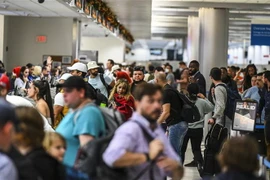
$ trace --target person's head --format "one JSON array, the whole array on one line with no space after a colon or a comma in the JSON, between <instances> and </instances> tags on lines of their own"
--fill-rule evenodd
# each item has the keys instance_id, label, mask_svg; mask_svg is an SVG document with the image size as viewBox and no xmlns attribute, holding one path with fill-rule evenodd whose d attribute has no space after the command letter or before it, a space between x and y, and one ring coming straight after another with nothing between
<instances>
[{"instance_id":1,"label":"person's head","mask_svg":"<svg viewBox=\"0 0 270 180\"><path fill-rule=\"evenodd\" d=\"M257 170L259 169L258 153L258 147L256 141L247 136L243 136L241 137L234 137L226 141L223 146L219 155L218 156L218 160L222 168L225 168L229 170L236 171L244 173L253 173Z\"/></svg>"},{"instance_id":2,"label":"person's head","mask_svg":"<svg viewBox=\"0 0 270 180\"><path fill-rule=\"evenodd\" d=\"M252 87L257 85L257 75L253 75L255 76L252 76L251 81L251 83Z\"/></svg>"},{"instance_id":3,"label":"person's head","mask_svg":"<svg viewBox=\"0 0 270 180\"><path fill-rule=\"evenodd\" d=\"M181 61L179 64L179 69L182 70L186 68L187 68L187 66L185 62Z\"/></svg>"},{"instance_id":4,"label":"person's head","mask_svg":"<svg viewBox=\"0 0 270 180\"><path fill-rule=\"evenodd\" d=\"M97 76L99 72L98 73L99 67L95 61L91 61L87 64L88 67L88 71L91 76L92 77L96 77Z\"/></svg>"},{"instance_id":5,"label":"person's head","mask_svg":"<svg viewBox=\"0 0 270 180\"><path fill-rule=\"evenodd\" d=\"M15 108L15 111L19 122L18 129L15 133L15 135L13 141L15 145L15 146L19 147L30 148L37 148L42 147L42 143L44 138L45 133L44 132L44 123L42 118L40 114L35 108L31 107L21 106L19 106Z\"/></svg>"},{"instance_id":6,"label":"person's head","mask_svg":"<svg viewBox=\"0 0 270 180\"><path fill-rule=\"evenodd\" d=\"M112 100L115 93L116 93L120 96L124 97L128 100L131 95L131 87L129 83L126 79L119 79L116 83L113 89L109 98L109 100Z\"/></svg>"},{"instance_id":7,"label":"person's head","mask_svg":"<svg viewBox=\"0 0 270 180\"><path fill-rule=\"evenodd\" d=\"M164 74L165 70L160 66L159 66L155 68L155 74L159 72L163 72Z\"/></svg>"},{"instance_id":8,"label":"person's head","mask_svg":"<svg viewBox=\"0 0 270 180\"><path fill-rule=\"evenodd\" d=\"M14 75L15 73L16 78L19 78L21 74L21 67L15 67L13 70Z\"/></svg>"},{"instance_id":9,"label":"person's head","mask_svg":"<svg viewBox=\"0 0 270 180\"><path fill-rule=\"evenodd\" d=\"M162 72L158 72L160 73L156 73L155 76L155 80L156 84L160 85L162 87L167 84L166 74Z\"/></svg>"},{"instance_id":10,"label":"person's head","mask_svg":"<svg viewBox=\"0 0 270 180\"><path fill-rule=\"evenodd\" d=\"M58 79L59 84L63 84L68 78L72 76L70 73L64 73L59 79L59 81Z\"/></svg>"},{"instance_id":11,"label":"person's head","mask_svg":"<svg viewBox=\"0 0 270 180\"><path fill-rule=\"evenodd\" d=\"M8 151L10 147L12 140L12 135L14 128L18 123L17 116L16 116L14 108L3 98L1 98L0 101L0 115L1 113L0 120L0 150L4 151Z\"/></svg>"},{"instance_id":12,"label":"person's head","mask_svg":"<svg viewBox=\"0 0 270 180\"><path fill-rule=\"evenodd\" d=\"M137 66L134 68L133 77L134 82L138 82L143 81L144 77L144 68L140 66Z\"/></svg>"},{"instance_id":13,"label":"person's head","mask_svg":"<svg viewBox=\"0 0 270 180\"><path fill-rule=\"evenodd\" d=\"M136 111L143 116L151 123L156 123L157 120L161 113L162 103L162 89L160 86L148 83L144 83L139 85L137 85L139 86L135 89L134 94L135 101Z\"/></svg>"},{"instance_id":14,"label":"person's head","mask_svg":"<svg viewBox=\"0 0 270 180\"><path fill-rule=\"evenodd\" d=\"M20 70L20 77L24 82L24 78L28 78L29 74L29 70L26 66L22 66Z\"/></svg>"},{"instance_id":15,"label":"person's head","mask_svg":"<svg viewBox=\"0 0 270 180\"><path fill-rule=\"evenodd\" d=\"M128 77L133 78L133 74L134 70L132 67L127 67L125 70L125 72L130 76Z\"/></svg>"},{"instance_id":16,"label":"person's head","mask_svg":"<svg viewBox=\"0 0 270 180\"><path fill-rule=\"evenodd\" d=\"M62 87L64 91L64 98L66 105L70 108L74 109L78 108L81 104L81 103L85 101L87 97L86 96L86 91L87 89L86 84L82 77L76 76L71 76L73 77L69 77L63 84L59 84L58 87Z\"/></svg>"},{"instance_id":17,"label":"person's head","mask_svg":"<svg viewBox=\"0 0 270 180\"><path fill-rule=\"evenodd\" d=\"M0 59L0 68L5 68L4 64Z\"/></svg>"},{"instance_id":18,"label":"person's head","mask_svg":"<svg viewBox=\"0 0 270 180\"><path fill-rule=\"evenodd\" d=\"M10 81L8 77L9 76L7 76L4 74L2 74L0 78L0 97L6 97L6 96L8 93L10 89Z\"/></svg>"},{"instance_id":19,"label":"person's head","mask_svg":"<svg viewBox=\"0 0 270 180\"><path fill-rule=\"evenodd\" d=\"M228 76L230 76L232 78L234 78L236 76L237 68L234 66L230 66L226 68L228 69L227 70Z\"/></svg>"},{"instance_id":20,"label":"person's head","mask_svg":"<svg viewBox=\"0 0 270 180\"><path fill-rule=\"evenodd\" d=\"M50 70L48 66L43 66L42 69L42 73L44 77L48 77L50 73Z\"/></svg>"},{"instance_id":21,"label":"person's head","mask_svg":"<svg viewBox=\"0 0 270 180\"><path fill-rule=\"evenodd\" d=\"M114 60L110 59L109 58L106 64L107 69L111 70L111 69L115 64Z\"/></svg>"},{"instance_id":22,"label":"person's head","mask_svg":"<svg viewBox=\"0 0 270 180\"><path fill-rule=\"evenodd\" d=\"M26 66L29 70L29 74L32 75L34 70L34 65L32 63L28 63L27 65L26 63Z\"/></svg>"},{"instance_id":23,"label":"person's head","mask_svg":"<svg viewBox=\"0 0 270 180\"><path fill-rule=\"evenodd\" d=\"M154 73L155 69L156 68L152 65L149 65L148 67L149 73Z\"/></svg>"},{"instance_id":24,"label":"person's head","mask_svg":"<svg viewBox=\"0 0 270 180\"><path fill-rule=\"evenodd\" d=\"M246 76L247 76L251 77L257 74L257 69L255 65L253 64L249 64L246 68L246 74L245 72Z\"/></svg>"},{"instance_id":25,"label":"person's head","mask_svg":"<svg viewBox=\"0 0 270 180\"><path fill-rule=\"evenodd\" d=\"M189 67L189 74L192 76L197 72L199 71L199 67L200 65L198 61L194 60L190 62Z\"/></svg>"},{"instance_id":26,"label":"person's head","mask_svg":"<svg viewBox=\"0 0 270 180\"><path fill-rule=\"evenodd\" d=\"M227 78L228 75L227 68L223 67L220 68L221 72L221 76L222 80L223 78Z\"/></svg>"},{"instance_id":27,"label":"person's head","mask_svg":"<svg viewBox=\"0 0 270 180\"><path fill-rule=\"evenodd\" d=\"M112 72L114 77L117 77L117 73L122 71L121 70L121 69L119 65L115 65L111 68L111 72Z\"/></svg>"},{"instance_id":28,"label":"person's head","mask_svg":"<svg viewBox=\"0 0 270 180\"><path fill-rule=\"evenodd\" d=\"M40 66L34 66L34 69L32 75L37 76L35 77L39 77L41 75L42 71L42 67Z\"/></svg>"},{"instance_id":29,"label":"person's head","mask_svg":"<svg viewBox=\"0 0 270 180\"><path fill-rule=\"evenodd\" d=\"M213 83L214 82L220 82L221 80L221 70L219 68L215 67L211 69L210 73L210 77Z\"/></svg>"},{"instance_id":30,"label":"person's head","mask_svg":"<svg viewBox=\"0 0 270 180\"><path fill-rule=\"evenodd\" d=\"M165 68L165 72L168 73L172 73L173 72L173 68L172 65L168 64L167 64Z\"/></svg>"},{"instance_id":31,"label":"person's head","mask_svg":"<svg viewBox=\"0 0 270 180\"><path fill-rule=\"evenodd\" d=\"M270 71L265 71L263 75L263 78L264 84L268 85L270 82Z\"/></svg>"},{"instance_id":32,"label":"person's head","mask_svg":"<svg viewBox=\"0 0 270 180\"><path fill-rule=\"evenodd\" d=\"M79 76L84 78L86 76L87 72L87 68L85 64L78 62L76 63L75 63L70 67L67 68L73 76Z\"/></svg>"},{"instance_id":33,"label":"person's head","mask_svg":"<svg viewBox=\"0 0 270 180\"><path fill-rule=\"evenodd\" d=\"M63 160L64 155L66 150L66 142L64 138L59 134L55 132L46 132L45 137L43 141L43 146L45 149L49 154L60 162L64 161Z\"/></svg>"},{"instance_id":34,"label":"person's head","mask_svg":"<svg viewBox=\"0 0 270 180\"><path fill-rule=\"evenodd\" d=\"M199 93L199 87L197 83L192 83L188 85L187 90L189 94L190 99L194 101L197 100L197 96Z\"/></svg>"},{"instance_id":35,"label":"person's head","mask_svg":"<svg viewBox=\"0 0 270 180\"><path fill-rule=\"evenodd\" d=\"M258 73L256 79L256 84L259 89L262 89L264 86L263 77L263 73Z\"/></svg>"}]
</instances>

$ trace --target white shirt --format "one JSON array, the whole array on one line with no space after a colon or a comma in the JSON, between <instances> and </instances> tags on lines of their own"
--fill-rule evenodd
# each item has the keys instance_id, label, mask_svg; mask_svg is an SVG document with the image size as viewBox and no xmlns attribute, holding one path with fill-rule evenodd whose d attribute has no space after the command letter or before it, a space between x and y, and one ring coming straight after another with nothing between
<instances>
[{"instance_id":1,"label":"white shirt","mask_svg":"<svg viewBox=\"0 0 270 180\"><path fill-rule=\"evenodd\" d=\"M94 78L89 77L88 83L92 85L95 89L99 89L101 93L107 97L108 97L108 93L106 88L102 82L100 78L100 74L99 74ZM104 75L104 79L107 84L110 85L112 83L112 79L109 77Z\"/></svg>"},{"instance_id":2,"label":"white shirt","mask_svg":"<svg viewBox=\"0 0 270 180\"><path fill-rule=\"evenodd\" d=\"M54 105L58 105L64 107L65 103L64 98L64 94L62 93L58 93L55 97L54 101Z\"/></svg>"}]
</instances>

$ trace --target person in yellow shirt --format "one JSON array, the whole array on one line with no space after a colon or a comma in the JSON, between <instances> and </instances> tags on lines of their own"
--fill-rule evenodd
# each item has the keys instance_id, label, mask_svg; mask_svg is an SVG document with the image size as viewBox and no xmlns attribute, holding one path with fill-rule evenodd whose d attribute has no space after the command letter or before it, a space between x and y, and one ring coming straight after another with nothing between
<instances>
[{"instance_id":1,"label":"person in yellow shirt","mask_svg":"<svg viewBox=\"0 0 270 180\"><path fill-rule=\"evenodd\" d=\"M66 105L65 106L63 90L60 90L55 97L54 104L54 120L55 118L54 128L56 128L65 115L68 113L69 109ZM59 80L59 84L61 84L65 82L68 78L72 76L70 73L66 73L62 75Z\"/></svg>"}]
</instances>

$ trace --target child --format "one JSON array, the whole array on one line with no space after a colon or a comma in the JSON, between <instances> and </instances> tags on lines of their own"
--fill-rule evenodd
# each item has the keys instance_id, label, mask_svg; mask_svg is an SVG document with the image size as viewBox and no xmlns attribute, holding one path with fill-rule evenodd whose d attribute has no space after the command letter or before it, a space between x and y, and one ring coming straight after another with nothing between
<instances>
[{"instance_id":1,"label":"child","mask_svg":"<svg viewBox=\"0 0 270 180\"><path fill-rule=\"evenodd\" d=\"M65 140L60 134L53 132L47 132L43 141L43 145L45 149L51 156L55 158L60 162L64 161L63 160L64 155L66 150L66 144Z\"/></svg>"},{"instance_id":2,"label":"child","mask_svg":"<svg viewBox=\"0 0 270 180\"><path fill-rule=\"evenodd\" d=\"M134 99L132 95L131 95L129 82L125 79L119 79L113 89L108 100L111 101L111 106L115 109L116 109L124 115L126 120L128 120L132 115L134 108L135 110Z\"/></svg>"}]
</instances>

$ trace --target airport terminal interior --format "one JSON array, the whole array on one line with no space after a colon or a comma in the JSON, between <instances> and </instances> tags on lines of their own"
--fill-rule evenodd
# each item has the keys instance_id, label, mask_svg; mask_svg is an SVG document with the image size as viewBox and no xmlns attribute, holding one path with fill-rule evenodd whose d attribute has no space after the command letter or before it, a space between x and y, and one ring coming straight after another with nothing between
<instances>
[{"instance_id":1,"label":"airport terminal interior","mask_svg":"<svg viewBox=\"0 0 270 180\"><path fill-rule=\"evenodd\" d=\"M216 67L224 75L222 68L231 76L231 71L235 71L235 75L230 80L235 81L238 89L237 95L243 98L247 94L246 90L255 86L260 90L259 77L267 78L267 74L270 67L270 0L0 0L0 70L0 75L5 74L10 78L11 85L5 85L10 93L8 96L18 95L16 81L20 76L22 81L32 84L32 80L24 76L23 67L29 70L28 74L32 75L31 68L35 66L41 68L38 77L40 81L44 77L55 77L56 84L63 80L68 81L66 77L61 79L61 72L72 73L85 72L80 69L75 69L75 64L80 63L85 65L88 81L91 85L92 69L100 68L110 73L112 81L105 78L101 81L111 85L111 81L117 84L118 74L114 74L116 70L126 72L135 83L136 78L128 73L139 67L143 67L143 72L156 83L163 78L162 74L155 74L158 68L163 66L163 74L166 74L170 85L182 93L182 71L187 67L190 77L195 77L195 73L191 74L192 64L200 63L198 71L205 79L205 90L203 100L209 93L211 97L213 79L212 68ZM260 174L264 174L264 179L269 179L267 161L264 165L264 157L270 157L270 144L265 144L264 123L255 119L259 116L255 110L249 109L246 116L240 113L234 116L238 121L239 127L244 120L244 116L250 124L248 130L243 133L231 124L229 131L230 137L237 136L242 136L247 133L256 134L258 129L263 137L255 136L259 146L263 143L263 154L260 147ZM188 143L183 166L184 170L184 180L201 180L200 163L194 161L195 156L190 143ZM210 111L203 114L204 118L202 131L201 150L203 157L206 148L205 139L210 129L209 119L213 118ZM25 86L21 95L30 99L32 86L36 92L37 85L33 82L34 85ZM49 129L61 131L51 119L46 117L53 114L52 109L43 115L48 119ZM246 81L246 75L250 73L250 67L255 69L250 79L251 83L247 89L244 85ZM270 75L268 80L264 81L266 88L266 98L270 88ZM55 96L56 85L50 82L51 96ZM266 106L270 106L270 99L265 98L265 114L268 114ZM260 105L260 97L265 96L260 94L259 100L253 104L258 110ZM193 80L187 79L188 83L198 83L198 79ZM227 101L223 105L228 106L228 100L230 95L227 90ZM168 79L168 73L173 75L173 81ZM112 67L107 66L111 59L114 63ZM38 99L32 98L37 104L40 97L32 95ZM251 84L253 76L255 77L255 85ZM213 113L218 107L213 103ZM191 162L195 162L190 166L184 166ZM105 96L110 99L108 90ZM242 112L241 108L247 110L242 106L237 112ZM166 176L167 179L179 179ZM46 76L42 71L48 71ZM0 86L5 82L0 80ZM2 105L0 105L0 113L5 111L1 111ZM242 124L243 129L248 127ZM56 103L53 98L51 103ZM54 112L58 108L53 107ZM149 180L140 178L137 180ZM112 107L118 106L113 103ZM214 102L209 99L209 103ZM184 69L181 65L185 65Z\"/></svg>"}]
</instances>

